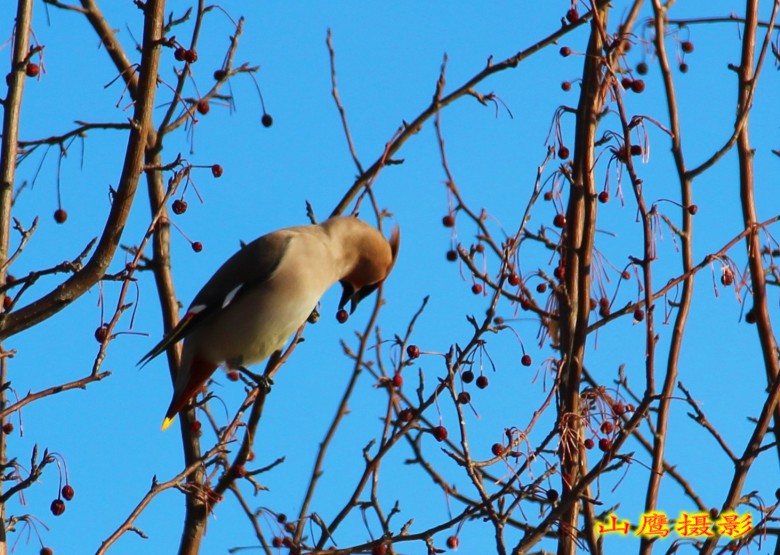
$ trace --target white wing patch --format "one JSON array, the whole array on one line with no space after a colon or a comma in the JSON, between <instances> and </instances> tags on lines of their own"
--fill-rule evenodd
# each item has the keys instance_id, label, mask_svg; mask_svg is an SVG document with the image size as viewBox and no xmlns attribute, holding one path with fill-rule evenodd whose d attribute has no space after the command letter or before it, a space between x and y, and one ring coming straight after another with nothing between
<instances>
[{"instance_id":1,"label":"white wing patch","mask_svg":"<svg viewBox=\"0 0 780 555\"><path fill-rule=\"evenodd\" d=\"M195 305L190 307L190 308L185 316L185 318L193 316L201 312L207 308L207 306L205 305Z\"/></svg>"},{"instance_id":2,"label":"white wing patch","mask_svg":"<svg viewBox=\"0 0 780 555\"><path fill-rule=\"evenodd\" d=\"M221 308L225 309L224 308L230 304L241 289L244 284L240 284L229 292L224 299Z\"/></svg>"}]
</instances>

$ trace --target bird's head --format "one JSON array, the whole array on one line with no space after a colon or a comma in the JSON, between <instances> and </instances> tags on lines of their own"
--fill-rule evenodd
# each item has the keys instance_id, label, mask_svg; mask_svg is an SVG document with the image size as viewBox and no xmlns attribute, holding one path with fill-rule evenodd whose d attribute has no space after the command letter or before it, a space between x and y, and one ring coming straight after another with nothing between
<instances>
[{"instance_id":1,"label":"bird's head","mask_svg":"<svg viewBox=\"0 0 780 555\"><path fill-rule=\"evenodd\" d=\"M365 228L357 235L352 236L352 248L356 249L354 261L346 275L340 280L343 290L339 306L340 311L350 302L350 313L353 313L360 302L376 290L379 286L389 275L395 263L398 254L400 243L400 232L398 226L394 227L389 240L384 237L374 228L364 224Z\"/></svg>"}]
</instances>

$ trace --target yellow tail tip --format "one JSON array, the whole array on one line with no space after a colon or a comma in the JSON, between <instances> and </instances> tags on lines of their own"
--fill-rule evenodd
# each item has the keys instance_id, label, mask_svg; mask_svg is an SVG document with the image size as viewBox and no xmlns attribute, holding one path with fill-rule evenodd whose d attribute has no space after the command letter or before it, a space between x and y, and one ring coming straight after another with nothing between
<instances>
[{"instance_id":1,"label":"yellow tail tip","mask_svg":"<svg viewBox=\"0 0 780 555\"><path fill-rule=\"evenodd\" d=\"M169 416L171 417L166 417L163 422L161 427L161 431L165 431L172 423L175 417L176 416Z\"/></svg>"}]
</instances>

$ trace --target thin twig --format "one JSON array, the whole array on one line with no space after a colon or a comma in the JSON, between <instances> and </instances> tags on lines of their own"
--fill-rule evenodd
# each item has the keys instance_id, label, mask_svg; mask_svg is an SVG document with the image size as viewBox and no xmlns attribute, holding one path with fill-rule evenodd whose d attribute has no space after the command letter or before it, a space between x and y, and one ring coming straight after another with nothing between
<instances>
[{"instance_id":1,"label":"thin twig","mask_svg":"<svg viewBox=\"0 0 780 555\"><path fill-rule=\"evenodd\" d=\"M331 81L331 93L338 110L348 145L350 153L360 176L364 171L354 146L347 119L345 110L341 101L337 85L335 58L335 50L332 43L332 30L328 28L326 42L329 54Z\"/></svg>"}]
</instances>

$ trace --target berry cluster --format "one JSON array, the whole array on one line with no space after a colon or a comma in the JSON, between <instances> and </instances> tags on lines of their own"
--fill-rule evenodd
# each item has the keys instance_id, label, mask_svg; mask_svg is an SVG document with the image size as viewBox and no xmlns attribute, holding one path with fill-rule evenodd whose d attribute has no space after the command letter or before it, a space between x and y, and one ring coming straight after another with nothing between
<instances>
[{"instance_id":1,"label":"berry cluster","mask_svg":"<svg viewBox=\"0 0 780 555\"><path fill-rule=\"evenodd\" d=\"M61 489L59 496L51 502L50 509L54 516L60 516L65 512L66 506L65 501L69 501L72 500L75 494L75 490L71 485L66 483Z\"/></svg>"},{"instance_id":2,"label":"berry cluster","mask_svg":"<svg viewBox=\"0 0 780 555\"><path fill-rule=\"evenodd\" d=\"M600 450L606 453L612 448L613 435L621 424L621 417L627 413L635 410L632 404L625 404L620 401L615 401L610 406L610 414L604 418L599 426L598 430L594 435L598 440L598 446ZM583 442L584 447L589 450L594 448L596 443L593 437L588 437Z\"/></svg>"},{"instance_id":3,"label":"berry cluster","mask_svg":"<svg viewBox=\"0 0 780 555\"><path fill-rule=\"evenodd\" d=\"M184 61L187 63L191 64L195 63L198 59L198 55L196 49L186 49L182 46L178 46L174 51L174 58L178 61Z\"/></svg>"}]
</instances>

